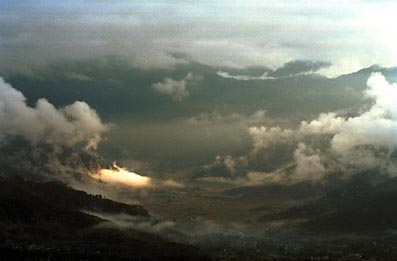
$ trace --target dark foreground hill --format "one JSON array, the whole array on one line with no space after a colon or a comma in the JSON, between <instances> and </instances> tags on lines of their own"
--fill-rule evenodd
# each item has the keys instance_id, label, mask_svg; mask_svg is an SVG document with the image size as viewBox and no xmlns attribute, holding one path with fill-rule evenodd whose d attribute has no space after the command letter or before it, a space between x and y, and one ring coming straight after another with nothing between
<instances>
[{"instance_id":1,"label":"dark foreground hill","mask_svg":"<svg viewBox=\"0 0 397 261\"><path fill-rule=\"evenodd\" d=\"M337 188L330 190L321 197L309 203L292 207L285 211L264 216L259 220L263 222L270 222L278 220L304 220L303 227L311 231L321 232L348 233L358 233L363 234L397 230L397 178L386 178L383 180L374 180L371 175L361 174L353 177L344 184Z\"/></svg>"},{"instance_id":2,"label":"dark foreground hill","mask_svg":"<svg viewBox=\"0 0 397 261\"><path fill-rule=\"evenodd\" d=\"M128 228L120 229L116 227L100 226L105 220L86 213L88 211L112 214L124 214L144 219L149 217L148 212L140 206L120 203L94 195L72 189L61 183L52 182L38 183L16 179L0 179L0 260L206 260L195 247L182 244L169 242L158 236Z\"/></svg>"}]
</instances>

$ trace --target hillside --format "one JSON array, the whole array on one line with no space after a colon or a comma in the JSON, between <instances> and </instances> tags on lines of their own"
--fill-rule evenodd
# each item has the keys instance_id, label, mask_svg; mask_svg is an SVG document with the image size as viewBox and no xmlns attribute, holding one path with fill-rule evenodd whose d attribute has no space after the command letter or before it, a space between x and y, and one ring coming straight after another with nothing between
<instances>
[{"instance_id":1,"label":"hillside","mask_svg":"<svg viewBox=\"0 0 397 261\"><path fill-rule=\"evenodd\" d=\"M76 259L91 260L158 260L201 260L205 259L196 248L182 244L169 242L158 236L129 228L120 229L120 228L99 225L106 220L85 213L89 211L110 214L123 214L143 219L150 217L148 213L142 206L124 204L103 198L99 195L90 195L84 192L72 189L61 183L54 182L38 183L16 179L2 179L0 181L0 260L20 259L29 260L72 260Z\"/></svg>"},{"instance_id":2,"label":"hillside","mask_svg":"<svg viewBox=\"0 0 397 261\"><path fill-rule=\"evenodd\" d=\"M321 197L308 203L292 207L287 210L276 213L263 216L259 221L266 222L271 222L279 220L300 220L304 221L302 225L312 231L325 232L336 232L359 233L380 232L397 229L397 208L395 201L397 194L397 178L386 178L383 180L373 180L374 175L364 173L353 177L344 184L337 188L330 190Z\"/></svg>"}]
</instances>

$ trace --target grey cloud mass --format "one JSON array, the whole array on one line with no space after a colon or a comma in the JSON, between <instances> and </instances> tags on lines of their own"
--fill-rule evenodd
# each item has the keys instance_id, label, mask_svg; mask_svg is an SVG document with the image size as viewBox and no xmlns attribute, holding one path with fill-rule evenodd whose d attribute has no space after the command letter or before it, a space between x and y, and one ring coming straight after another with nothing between
<instances>
[{"instance_id":1,"label":"grey cloud mass","mask_svg":"<svg viewBox=\"0 0 397 261\"><path fill-rule=\"evenodd\" d=\"M252 66L262 66L275 69L292 60L304 60L327 61L333 65L328 68L321 68L320 73L331 76L353 71L377 63L388 66L396 62L395 38L388 36L397 34L391 22L397 6L394 2L382 2L376 5L368 1L345 1L342 6L339 1L329 1L325 4L311 1L287 1L283 4L273 0L261 1L239 1L232 3L221 1L198 3L187 1L174 1L170 2L152 1L141 3L134 1L124 1L115 6L108 2L91 0L72 2L25 1L16 3L9 1L2 1L0 20L0 68L16 67L28 64L44 64L57 59L72 59L91 58L102 54L126 56L131 64L140 68L171 68L177 64L186 63L186 57L207 65L240 68ZM278 70L277 74L296 73L300 70L288 63L288 67ZM169 55L171 53L183 53L187 56ZM316 64L319 69L328 63Z\"/></svg>"},{"instance_id":2,"label":"grey cloud mass","mask_svg":"<svg viewBox=\"0 0 397 261\"><path fill-rule=\"evenodd\" d=\"M144 70L133 67L122 57L102 57L95 59L65 62L61 61L44 67L28 67L22 71L5 74L5 79L16 89L23 93L28 107L35 108L37 101L43 97L57 108L62 108L78 101L84 101L101 116L102 121L113 123L99 147L99 152L110 161L117 160L122 164L133 162L145 162L144 167L138 167L140 171L166 170L184 169L188 166L201 166L209 164L218 155L247 156L255 145L257 146L246 169L250 171L272 171L284 162L293 160L293 153L299 141L304 142L307 146L316 148L309 139L320 139L325 135L332 135L339 124L349 117L360 115L372 106L373 100L365 94L367 80L372 71L381 71L389 81L394 81L395 68L370 67L356 73L347 75L334 79L330 79L310 74L284 78L243 81L217 76L218 69L195 62L179 65L173 69L160 69ZM157 92L152 86L160 83L163 88L166 78L172 79L169 94ZM189 93L180 101L175 100L179 95L173 84L177 82L182 85L186 81L185 90ZM262 68L254 68L242 73L255 76ZM314 129L314 122L327 120L327 125L320 123ZM270 142L261 138L269 135L274 138ZM321 128L329 134L317 134ZM284 135L289 129L294 135ZM244 168L238 168L237 173L242 173ZM254 129L257 135L249 135ZM304 123L311 125L305 129Z\"/></svg>"}]
</instances>

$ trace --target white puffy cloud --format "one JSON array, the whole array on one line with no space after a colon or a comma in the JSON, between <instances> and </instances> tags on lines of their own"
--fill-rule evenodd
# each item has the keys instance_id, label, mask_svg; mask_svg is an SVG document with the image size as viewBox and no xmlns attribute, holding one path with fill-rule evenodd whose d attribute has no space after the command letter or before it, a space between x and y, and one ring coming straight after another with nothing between
<instances>
[{"instance_id":1,"label":"white puffy cloud","mask_svg":"<svg viewBox=\"0 0 397 261\"><path fill-rule=\"evenodd\" d=\"M293 153L293 161L286 165L280 167L274 171L270 172L251 171L247 173L246 177L234 180L237 183L247 185L256 185L279 184L292 184L304 181L317 181L322 179L327 173L327 171L321 161L320 152L315 150L300 142Z\"/></svg>"},{"instance_id":2,"label":"white puffy cloud","mask_svg":"<svg viewBox=\"0 0 397 261\"><path fill-rule=\"evenodd\" d=\"M298 179L307 180L314 180L322 178L322 174L326 171L320 160L320 156L316 154L312 149L307 147L304 143L299 143L297 148L294 153L294 159L296 163L296 166L294 178Z\"/></svg>"},{"instance_id":3,"label":"white puffy cloud","mask_svg":"<svg viewBox=\"0 0 397 261\"><path fill-rule=\"evenodd\" d=\"M94 110L89 107L85 102L77 101L70 105L57 109L45 99L39 99L35 107L29 107L26 103L26 99L22 93L14 88L0 77L0 141L12 136L22 136L34 144L41 142L47 143L55 145L70 146L81 144L88 148L96 148L98 143L101 139L101 135L108 129L107 125L103 124Z\"/></svg>"},{"instance_id":4,"label":"white puffy cloud","mask_svg":"<svg viewBox=\"0 0 397 261\"><path fill-rule=\"evenodd\" d=\"M387 82L384 76L380 73L374 73L367 81L369 88L366 92L367 96L375 100L375 104L373 108L377 108L385 110L390 113L390 118L395 121L397 120L397 109L396 105L397 99L397 84L391 84Z\"/></svg>"},{"instance_id":5,"label":"white puffy cloud","mask_svg":"<svg viewBox=\"0 0 397 261\"><path fill-rule=\"evenodd\" d=\"M334 134L339 132L341 128L345 121L345 119L336 115L337 114L332 112L330 113L321 113L318 118L313 120L309 122L305 121L302 121L300 127L300 132L305 135L316 134L320 133L323 134Z\"/></svg>"},{"instance_id":6,"label":"white puffy cloud","mask_svg":"<svg viewBox=\"0 0 397 261\"><path fill-rule=\"evenodd\" d=\"M287 129L283 129L277 126L278 127L266 127L263 126L259 127L251 127L249 128L249 132L253 140L255 150L262 149L266 148L273 144L281 143L290 141L294 134L293 130Z\"/></svg>"},{"instance_id":7,"label":"white puffy cloud","mask_svg":"<svg viewBox=\"0 0 397 261\"><path fill-rule=\"evenodd\" d=\"M249 131L253 141L254 151L263 148L266 152L270 145L279 144L287 142L298 143L298 148L293 152L294 172L290 175L258 172L251 172L247 177L254 181L269 182L287 182L302 180L315 180L320 179L326 174L337 172L354 173L354 170L377 169L384 173L395 175L397 163L392 155L397 149L397 84L388 83L381 73L373 73L367 81L368 88L364 94L372 101L372 105L364 112L356 116L349 117L341 116L333 112L320 114L317 118L311 121L302 121L299 128L291 130L278 127L250 127ZM315 143L320 139L314 139L315 136L319 137L326 142ZM309 142L313 149L304 143Z\"/></svg>"},{"instance_id":8,"label":"white puffy cloud","mask_svg":"<svg viewBox=\"0 0 397 261\"><path fill-rule=\"evenodd\" d=\"M236 177L239 173L240 170L245 168L248 165L247 158L243 156L236 158L230 155L220 156L222 155L217 155L213 163L203 166L202 170L204 175L204 179L210 179L213 177L219 178L226 177Z\"/></svg>"},{"instance_id":9,"label":"white puffy cloud","mask_svg":"<svg viewBox=\"0 0 397 261\"><path fill-rule=\"evenodd\" d=\"M373 73L367 82L368 88L365 92L368 98L372 99L374 103L369 110L357 116L346 118L338 116L334 113L322 114L316 119L310 122L302 122L300 129L302 133L307 135L314 134L332 134L334 135L331 141L331 145L334 152L341 153L349 153L355 147L361 145L367 145L385 148L392 150L397 148L397 115L397 84L389 84L381 73Z\"/></svg>"},{"instance_id":10,"label":"white puffy cloud","mask_svg":"<svg viewBox=\"0 0 397 261\"><path fill-rule=\"evenodd\" d=\"M171 96L175 101L181 101L190 94L187 90L187 85L189 84L193 81L199 79L199 77L198 76L194 76L193 73L188 73L184 78L178 81L170 78L166 78L161 82L153 84L152 87L154 90L160 93Z\"/></svg>"}]
</instances>

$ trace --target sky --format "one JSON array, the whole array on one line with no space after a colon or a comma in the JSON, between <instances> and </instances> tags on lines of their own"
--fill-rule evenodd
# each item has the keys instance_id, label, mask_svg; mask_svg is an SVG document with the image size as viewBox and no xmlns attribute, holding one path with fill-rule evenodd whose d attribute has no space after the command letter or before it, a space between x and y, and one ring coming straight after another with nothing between
<instances>
[{"instance_id":1,"label":"sky","mask_svg":"<svg viewBox=\"0 0 397 261\"><path fill-rule=\"evenodd\" d=\"M166 174L241 185L262 182L294 183L304 180L317 181L336 173L353 173L368 169L376 169L385 174L395 173L395 143L389 141L396 135L395 102L397 45L395 16L397 4L391 1L262 1L124 1L113 2L96 0L76 1L13 1L1 0L0 8L0 146L4 146L14 137L22 137L33 145L50 144L59 153L61 146L95 151L109 162L117 160L123 166L155 176Z\"/></svg>"},{"instance_id":2,"label":"sky","mask_svg":"<svg viewBox=\"0 0 397 261\"><path fill-rule=\"evenodd\" d=\"M90 58L105 54L124 56L135 67L148 69L153 68L167 68L193 60L207 65L240 68L251 66L264 66L275 69L292 60L308 60L328 62L332 64L329 68L325 68L319 73L332 77L351 72L375 64L389 67L396 63L397 55L395 47L397 43L394 13L397 11L397 3L390 1L365 1L361 0L341 1L238 1L156 1L118 1L117 5L111 2L95 0L75 1L14 1L2 0L0 4L2 11L0 15L0 65L2 69L30 64L43 64L59 59L73 59Z\"/></svg>"}]
</instances>

